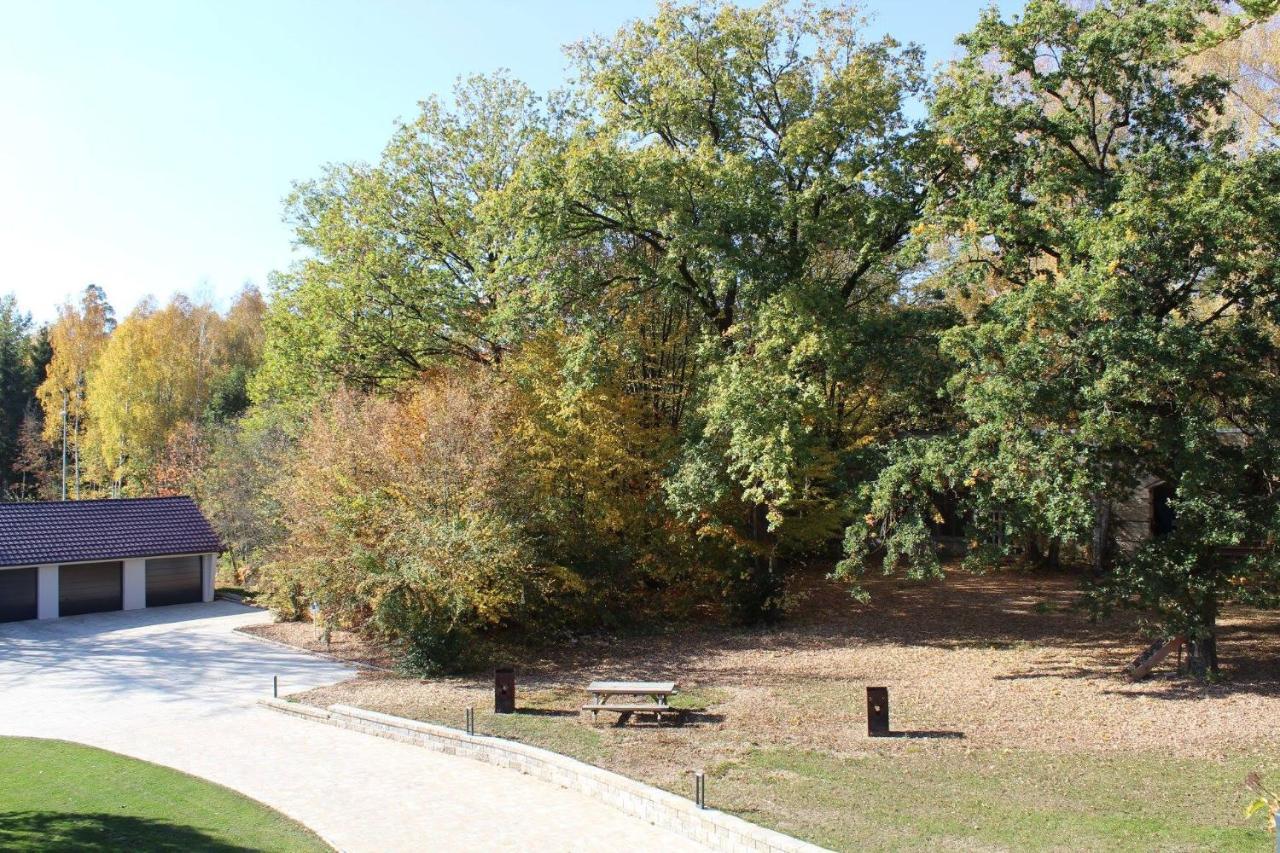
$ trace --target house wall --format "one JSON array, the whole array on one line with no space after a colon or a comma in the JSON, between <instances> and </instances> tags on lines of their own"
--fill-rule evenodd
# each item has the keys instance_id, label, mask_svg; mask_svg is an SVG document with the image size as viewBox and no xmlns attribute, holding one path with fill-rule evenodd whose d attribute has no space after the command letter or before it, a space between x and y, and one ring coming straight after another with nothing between
<instances>
[{"instance_id":1,"label":"house wall","mask_svg":"<svg viewBox=\"0 0 1280 853\"><path fill-rule=\"evenodd\" d=\"M1131 554L1140 546L1151 539L1152 507L1150 489L1163 481L1159 477L1147 476L1137 486L1126 501L1112 506L1112 533L1118 549L1125 554Z\"/></svg>"},{"instance_id":2,"label":"house wall","mask_svg":"<svg viewBox=\"0 0 1280 853\"><path fill-rule=\"evenodd\" d=\"M201 556L201 563L203 594L203 601L210 602L214 601L216 572L216 554L205 554Z\"/></svg>"},{"instance_id":3,"label":"house wall","mask_svg":"<svg viewBox=\"0 0 1280 853\"><path fill-rule=\"evenodd\" d=\"M1151 489L1164 481L1160 478L1148 475L1143 478L1124 501L1111 505L1111 534L1120 553L1131 554L1152 538L1153 508ZM968 543L963 536L946 535L934 530L932 537L941 554L948 557L963 556L968 550Z\"/></svg>"},{"instance_id":4,"label":"house wall","mask_svg":"<svg viewBox=\"0 0 1280 853\"><path fill-rule=\"evenodd\" d=\"M146 607L146 558L131 558L123 560L123 610L129 610L142 609Z\"/></svg>"},{"instance_id":5,"label":"house wall","mask_svg":"<svg viewBox=\"0 0 1280 853\"><path fill-rule=\"evenodd\" d=\"M37 583L37 619L54 619L59 617L59 579L58 566L54 564L47 564L38 566Z\"/></svg>"}]
</instances>

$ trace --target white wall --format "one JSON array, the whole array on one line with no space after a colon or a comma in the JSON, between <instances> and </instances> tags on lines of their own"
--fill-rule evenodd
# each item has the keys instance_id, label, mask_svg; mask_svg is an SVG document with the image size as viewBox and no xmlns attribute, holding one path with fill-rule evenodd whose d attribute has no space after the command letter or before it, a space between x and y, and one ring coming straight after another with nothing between
<instances>
[{"instance_id":1,"label":"white wall","mask_svg":"<svg viewBox=\"0 0 1280 853\"><path fill-rule=\"evenodd\" d=\"M37 572L37 619L56 619L59 615L59 574L57 565L39 565Z\"/></svg>"},{"instance_id":2,"label":"white wall","mask_svg":"<svg viewBox=\"0 0 1280 853\"><path fill-rule=\"evenodd\" d=\"M201 556L201 565L203 592L203 601L210 602L214 600L215 588L216 562L217 554L206 554Z\"/></svg>"},{"instance_id":3,"label":"white wall","mask_svg":"<svg viewBox=\"0 0 1280 853\"><path fill-rule=\"evenodd\" d=\"M123 560L123 610L143 609L146 605L146 558L130 558Z\"/></svg>"}]
</instances>

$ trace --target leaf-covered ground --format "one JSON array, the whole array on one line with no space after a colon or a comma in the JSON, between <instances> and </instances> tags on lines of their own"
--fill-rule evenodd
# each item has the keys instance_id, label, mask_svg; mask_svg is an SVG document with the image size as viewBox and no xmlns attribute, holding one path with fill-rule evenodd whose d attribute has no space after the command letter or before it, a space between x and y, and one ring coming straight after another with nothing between
<instances>
[{"instance_id":1,"label":"leaf-covered ground","mask_svg":"<svg viewBox=\"0 0 1280 853\"><path fill-rule=\"evenodd\" d=\"M705 768L712 804L838 849L964 848L1067 849L1257 849L1266 843L1259 824L1243 820L1245 772L1280 773L1280 618L1247 611L1229 613L1220 647L1226 669L1221 684L1197 686L1166 670L1144 683L1127 684L1116 672L1144 644L1139 626L1129 617L1094 626L1073 607L1077 580L1069 576L952 574L945 583L909 586L874 581L871 605L857 605L838 587L815 576L798 590L803 601L795 618L777 630L745 631L680 625L666 632L592 638L520 663L520 715L489 715L491 687L486 676L422 681L378 674L298 696L319 705L338 702L460 726L466 705L476 705L480 730L543 745L679 792L690 788L689 770ZM595 724L578 713L587 681L602 678L672 677L682 681L684 706L695 709L683 727ZM876 740L865 736L865 686L889 686L893 729L907 736ZM273 629L280 638L304 638L310 627L281 625ZM345 651L356 656L361 644L341 637Z\"/></svg>"}]
</instances>

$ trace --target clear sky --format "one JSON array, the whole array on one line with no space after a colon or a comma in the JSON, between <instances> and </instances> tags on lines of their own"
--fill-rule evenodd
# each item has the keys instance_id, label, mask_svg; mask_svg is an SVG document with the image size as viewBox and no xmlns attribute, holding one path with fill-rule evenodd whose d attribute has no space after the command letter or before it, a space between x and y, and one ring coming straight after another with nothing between
<instances>
[{"instance_id":1,"label":"clear sky","mask_svg":"<svg viewBox=\"0 0 1280 853\"><path fill-rule=\"evenodd\" d=\"M148 293L164 300L177 290L222 304L247 281L265 286L268 273L291 261L290 232L281 219L281 200L294 180L316 176L324 162L375 159L399 117L410 117L424 95L447 92L456 76L506 68L541 91L561 84L566 69L560 46L653 11L654 0L526 0L415 0L39 0L0 0L0 294L13 292L38 321L50 320L57 305L92 281L102 285L121 316ZM870 0L873 28L925 46L932 64L954 55L954 36L970 28L984 3L977 0Z\"/></svg>"}]
</instances>

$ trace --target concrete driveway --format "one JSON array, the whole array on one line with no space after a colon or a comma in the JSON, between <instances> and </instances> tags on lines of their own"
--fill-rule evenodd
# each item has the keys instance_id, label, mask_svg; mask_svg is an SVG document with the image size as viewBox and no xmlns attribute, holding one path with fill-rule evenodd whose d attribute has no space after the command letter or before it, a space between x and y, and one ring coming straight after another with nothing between
<instances>
[{"instance_id":1,"label":"concrete driveway","mask_svg":"<svg viewBox=\"0 0 1280 853\"><path fill-rule=\"evenodd\" d=\"M283 694L354 676L349 668L312 656L272 646L233 632L235 627L269 620L264 612L227 601L0 625L0 734L69 739L167 765L234 788L301 821L342 851L431 850L595 850L603 847L651 847L670 851L699 850L698 846L585 797L508 770L256 708L256 699L270 695L272 675L279 675Z\"/></svg>"}]
</instances>

